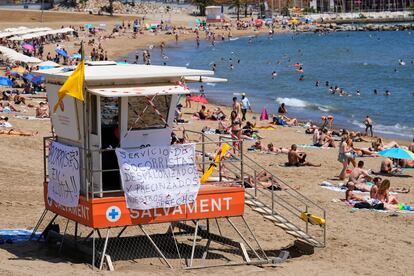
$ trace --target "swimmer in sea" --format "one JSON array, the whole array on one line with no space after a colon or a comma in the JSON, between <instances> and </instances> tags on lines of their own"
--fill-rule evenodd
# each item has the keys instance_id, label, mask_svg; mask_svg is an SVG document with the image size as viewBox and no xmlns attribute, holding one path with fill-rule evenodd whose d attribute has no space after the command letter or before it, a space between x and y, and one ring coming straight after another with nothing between
<instances>
[{"instance_id":1,"label":"swimmer in sea","mask_svg":"<svg viewBox=\"0 0 414 276\"><path fill-rule=\"evenodd\" d=\"M374 94L377 95L378 93L377 94L377 89L374 89Z\"/></svg>"},{"instance_id":2,"label":"swimmer in sea","mask_svg":"<svg viewBox=\"0 0 414 276\"><path fill-rule=\"evenodd\" d=\"M234 68L233 64L230 64L230 70L233 70Z\"/></svg>"},{"instance_id":3,"label":"swimmer in sea","mask_svg":"<svg viewBox=\"0 0 414 276\"><path fill-rule=\"evenodd\" d=\"M320 83L318 79L315 83L315 86L318 87L319 87Z\"/></svg>"},{"instance_id":4,"label":"swimmer in sea","mask_svg":"<svg viewBox=\"0 0 414 276\"><path fill-rule=\"evenodd\" d=\"M277 73L278 72L274 71L272 73L272 78L273 80L276 76L277 78Z\"/></svg>"},{"instance_id":5,"label":"swimmer in sea","mask_svg":"<svg viewBox=\"0 0 414 276\"><path fill-rule=\"evenodd\" d=\"M391 94L392 93L388 90L387 89L384 93L384 96L390 96Z\"/></svg>"},{"instance_id":6,"label":"swimmer in sea","mask_svg":"<svg viewBox=\"0 0 414 276\"><path fill-rule=\"evenodd\" d=\"M405 64L405 63L401 58L399 61L399 65L402 66L406 65Z\"/></svg>"},{"instance_id":7,"label":"swimmer in sea","mask_svg":"<svg viewBox=\"0 0 414 276\"><path fill-rule=\"evenodd\" d=\"M325 83L325 87L326 85L328 88L329 84L329 81L326 81Z\"/></svg>"},{"instance_id":8,"label":"swimmer in sea","mask_svg":"<svg viewBox=\"0 0 414 276\"><path fill-rule=\"evenodd\" d=\"M304 75L301 75L299 79L299 81L303 81L304 79Z\"/></svg>"},{"instance_id":9,"label":"swimmer in sea","mask_svg":"<svg viewBox=\"0 0 414 276\"><path fill-rule=\"evenodd\" d=\"M357 90L356 92L356 96L360 96L361 94L360 95L360 90Z\"/></svg>"}]
</instances>

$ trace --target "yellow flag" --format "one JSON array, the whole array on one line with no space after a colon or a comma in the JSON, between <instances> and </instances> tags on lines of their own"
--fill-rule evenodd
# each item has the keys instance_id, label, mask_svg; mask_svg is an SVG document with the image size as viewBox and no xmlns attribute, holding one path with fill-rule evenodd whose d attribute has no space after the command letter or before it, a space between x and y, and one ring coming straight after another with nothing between
<instances>
[{"instance_id":1,"label":"yellow flag","mask_svg":"<svg viewBox=\"0 0 414 276\"><path fill-rule=\"evenodd\" d=\"M57 109L63 100L63 98L67 95L71 96L81 101L84 101L83 93L84 75L84 70L85 66L84 61L83 59L79 65L78 65L76 69L69 77L65 82L60 89L58 93L58 100L55 106L54 105L53 113L55 113Z\"/></svg>"}]
</instances>

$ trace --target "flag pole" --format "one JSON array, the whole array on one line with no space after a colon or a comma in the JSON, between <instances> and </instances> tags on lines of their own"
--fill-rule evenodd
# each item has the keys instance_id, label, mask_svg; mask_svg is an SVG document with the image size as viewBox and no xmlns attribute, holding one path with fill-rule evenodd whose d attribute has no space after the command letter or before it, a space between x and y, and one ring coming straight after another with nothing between
<instances>
[{"instance_id":1,"label":"flag pole","mask_svg":"<svg viewBox=\"0 0 414 276\"><path fill-rule=\"evenodd\" d=\"M90 146L89 135L89 110L88 106L89 104L87 92L86 87L85 73L83 72L84 75L83 78L84 79L82 88L84 100L82 104L83 110L83 114L82 118L83 122L83 149L84 157L83 155L84 165L84 176L86 192L86 197L89 201L89 186L91 182L90 172L91 164ZM84 43L82 39L81 44L80 52L81 56L81 63L85 61L84 50ZM92 190L92 198L93 196L93 188Z\"/></svg>"}]
</instances>

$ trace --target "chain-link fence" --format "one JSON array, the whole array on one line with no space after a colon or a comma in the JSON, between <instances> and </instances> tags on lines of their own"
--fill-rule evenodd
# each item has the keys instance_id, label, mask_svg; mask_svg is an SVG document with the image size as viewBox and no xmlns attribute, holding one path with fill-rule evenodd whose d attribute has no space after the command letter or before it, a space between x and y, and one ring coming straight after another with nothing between
<instances>
[{"instance_id":1,"label":"chain-link fence","mask_svg":"<svg viewBox=\"0 0 414 276\"><path fill-rule=\"evenodd\" d=\"M259 241L248 224L243 217L219 218L144 225L134 225L122 227L99 229L93 229L56 215L48 211L43 220L38 227L38 231L42 231L42 235L39 240L45 241L45 246L52 248L51 252L57 256L66 258L73 262L89 264L94 269L114 269L118 266L124 266L129 264L146 265L179 269L197 268L241 264L261 264L270 263L277 259L276 252L270 248L263 248Z\"/></svg>"}]
</instances>

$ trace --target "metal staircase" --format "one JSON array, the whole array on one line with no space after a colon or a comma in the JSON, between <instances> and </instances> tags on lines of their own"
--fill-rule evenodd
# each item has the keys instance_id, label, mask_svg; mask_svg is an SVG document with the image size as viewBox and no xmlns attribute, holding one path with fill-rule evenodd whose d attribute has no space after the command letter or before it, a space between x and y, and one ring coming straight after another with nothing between
<instances>
[{"instance_id":1,"label":"metal staircase","mask_svg":"<svg viewBox=\"0 0 414 276\"><path fill-rule=\"evenodd\" d=\"M321 207L310 199L286 183L270 172L256 161L257 156L244 152L242 142L239 149L232 147L232 157L226 161L222 161L217 169L218 179L218 183L229 182L243 186L250 185L251 188L245 188L245 204L255 212L261 215L266 219L270 221L276 226L281 228L288 234L295 237L299 240L317 248L324 247L326 243L326 223L315 225L308 220L304 220L300 217L303 213L310 214L319 218L326 220L326 211ZM201 135L201 143L203 147L201 151L203 156L203 171L204 169L204 164L208 164L210 160L205 160L207 145L214 140L203 133L186 130L188 132ZM219 136L219 145L223 143L232 144L233 140L227 136ZM228 180L228 174L236 176L234 180ZM266 186L261 180L264 174L266 177ZM273 184L269 187L269 183Z\"/></svg>"}]
</instances>

